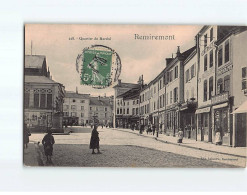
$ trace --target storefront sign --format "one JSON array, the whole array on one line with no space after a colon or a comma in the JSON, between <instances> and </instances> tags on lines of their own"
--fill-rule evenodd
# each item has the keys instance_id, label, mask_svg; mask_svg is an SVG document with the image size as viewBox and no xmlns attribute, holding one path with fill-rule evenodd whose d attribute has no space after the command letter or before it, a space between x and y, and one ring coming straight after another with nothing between
<instances>
[{"instance_id":1,"label":"storefront sign","mask_svg":"<svg viewBox=\"0 0 247 195\"><path fill-rule=\"evenodd\" d=\"M214 41L208 46L204 48L206 49L202 50L201 55L202 56L210 50L214 48L214 42L216 41Z\"/></svg>"},{"instance_id":2,"label":"storefront sign","mask_svg":"<svg viewBox=\"0 0 247 195\"><path fill-rule=\"evenodd\" d=\"M226 92L225 93L217 95L212 97L211 102L212 104L216 104L224 102L227 102L229 99L229 94L230 93Z\"/></svg>"},{"instance_id":3,"label":"storefront sign","mask_svg":"<svg viewBox=\"0 0 247 195\"><path fill-rule=\"evenodd\" d=\"M196 110L196 113L195 114L205 113L210 112L210 107L205 107L207 108L203 108Z\"/></svg>"},{"instance_id":4,"label":"storefront sign","mask_svg":"<svg viewBox=\"0 0 247 195\"><path fill-rule=\"evenodd\" d=\"M231 70L232 70L233 66L232 64L228 64L223 67L217 70L217 76L219 76Z\"/></svg>"}]
</instances>

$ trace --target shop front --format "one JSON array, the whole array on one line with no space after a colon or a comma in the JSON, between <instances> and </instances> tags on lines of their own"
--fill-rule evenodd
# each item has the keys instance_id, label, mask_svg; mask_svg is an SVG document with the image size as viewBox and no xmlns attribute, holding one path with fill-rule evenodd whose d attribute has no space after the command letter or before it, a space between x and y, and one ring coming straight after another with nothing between
<instances>
[{"instance_id":1,"label":"shop front","mask_svg":"<svg viewBox=\"0 0 247 195\"><path fill-rule=\"evenodd\" d=\"M180 122L181 129L182 129L184 133L184 137L191 139L197 140L196 139L196 125L195 114L197 103L193 101L188 101L183 104L182 105L180 109L180 116L181 124Z\"/></svg>"},{"instance_id":2,"label":"shop front","mask_svg":"<svg viewBox=\"0 0 247 195\"><path fill-rule=\"evenodd\" d=\"M213 97L212 98L212 108L213 118L214 122L213 127L212 142L215 143L216 141L216 134L218 131L220 135L220 139L222 140L222 145L226 145L229 146L233 144L231 142L232 138L232 134L230 126L230 110L229 97L228 93L222 93L224 94L217 95Z\"/></svg>"},{"instance_id":3,"label":"shop front","mask_svg":"<svg viewBox=\"0 0 247 195\"><path fill-rule=\"evenodd\" d=\"M210 142L212 141L212 136L211 119L211 115L210 111L211 111L210 107L204 107L206 108L201 108L196 110L197 122L197 141L201 141Z\"/></svg>"},{"instance_id":4,"label":"shop front","mask_svg":"<svg viewBox=\"0 0 247 195\"><path fill-rule=\"evenodd\" d=\"M176 134L178 131L178 112L176 108L175 107L169 110L166 110L165 119L166 117L165 122L165 134L169 136L176 136Z\"/></svg>"}]
</instances>

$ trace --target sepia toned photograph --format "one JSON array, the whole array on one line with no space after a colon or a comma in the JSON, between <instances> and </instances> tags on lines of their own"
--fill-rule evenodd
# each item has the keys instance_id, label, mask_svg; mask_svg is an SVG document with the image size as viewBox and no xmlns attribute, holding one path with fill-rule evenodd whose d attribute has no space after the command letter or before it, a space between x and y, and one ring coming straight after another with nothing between
<instances>
[{"instance_id":1,"label":"sepia toned photograph","mask_svg":"<svg viewBox=\"0 0 247 195\"><path fill-rule=\"evenodd\" d=\"M24 24L23 105L23 165L28 167L102 167L155 168L246 168L247 90L247 26L197 25L98 25L74 24Z\"/></svg>"}]
</instances>

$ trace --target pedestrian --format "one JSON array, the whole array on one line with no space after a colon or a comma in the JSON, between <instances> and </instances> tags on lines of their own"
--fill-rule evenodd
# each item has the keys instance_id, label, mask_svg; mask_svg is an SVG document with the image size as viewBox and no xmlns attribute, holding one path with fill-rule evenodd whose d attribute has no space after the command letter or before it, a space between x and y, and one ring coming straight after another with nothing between
<instances>
[{"instance_id":1,"label":"pedestrian","mask_svg":"<svg viewBox=\"0 0 247 195\"><path fill-rule=\"evenodd\" d=\"M95 154L94 150L97 149L97 153L99 154L101 153L99 149L99 143L100 139L99 138L99 134L97 130L97 125L95 125L93 129L91 134L90 145L90 149L92 149L92 154Z\"/></svg>"},{"instance_id":2,"label":"pedestrian","mask_svg":"<svg viewBox=\"0 0 247 195\"><path fill-rule=\"evenodd\" d=\"M52 131L50 130L48 130L46 135L44 137L42 141L42 143L44 147L44 151L47 159L47 163L51 163L52 161L51 162L51 157L53 153L53 146L55 143L54 136L53 138Z\"/></svg>"},{"instance_id":3,"label":"pedestrian","mask_svg":"<svg viewBox=\"0 0 247 195\"><path fill-rule=\"evenodd\" d=\"M182 132L181 127L178 132L178 138L177 143L182 143L183 137L183 130Z\"/></svg>"},{"instance_id":4,"label":"pedestrian","mask_svg":"<svg viewBox=\"0 0 247 195\"><path fill-rule=\"evenodd\" d=\"M222 145L222 141L221 130L219 126L216 126L216 128L215 141L216 145Z\"/></svg>"},{"instance_id":5,"label":"pedestrian","mask_svg":"<svg viewBox=\"0 0 247 195\"><path fill-rule=\"evenodd\" d=\"M152 127L153 137L155 133L155 125L153 123Z\"/></svg>"},{"instance_id":6,"label":"pedestrian","mask_svg":"<svg viewBox=\"0 0 247 195\"><path fill-rule=\"evenodd\" d=\"M24 124L24 131L23 135L24 141L23 139L24 149L27 148L28 148L29 138L30 135L31 137L31 134L28 129L27 126L27 124Z\"/></svg>"}]
</instances>

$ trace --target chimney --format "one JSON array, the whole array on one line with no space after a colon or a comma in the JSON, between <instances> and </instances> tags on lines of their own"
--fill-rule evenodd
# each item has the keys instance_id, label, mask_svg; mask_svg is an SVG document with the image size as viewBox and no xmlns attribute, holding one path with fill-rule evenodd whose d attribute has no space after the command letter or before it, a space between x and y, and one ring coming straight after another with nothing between
<instances>
[{"instance_id":1,"label":"chimney","mask_svg":"<svg viewBox=\"0 0 247 195\"><path fill-rule=\"evenodd\" d=\"M78 87L76 87L76 94L78 94Z\"/></svg>"},{"instance_id":2,"label":"chimney","mask_svg":"<svg viewBox=\"0 0 247 195\"><path fill-rule=\"evenodd\" d=\"M104 98L106 98L106 93L104 93Z\"/></svg>"},{"instance_id":3,"label":"chimney","mask_svg":"<svg viewBox=\"0 0 247 195\"><path fill-rule=\"evenodd\" d=\"M181 55L180 50L180 46L177 46L177 54L176 52L177 56L177 57Z\"/></svg>"},{"instance_id":4,"label":"chimney","mask_svg":"<svg viewBox=\"0 0 247 195\"><path fill-rule=\"evenodd\" d=\"M98 97L98 100L100 100L100 94Z\"/></svg>"},{"instance_id":5,"label":"chimney","mask_svg":"<svg viewBox=\"0 0 247 195\"><path fill-rule=\"evenodd\" d=\"M121 85L121 79L118 79L118 85Z\"/></svg>"}]
</instances>

